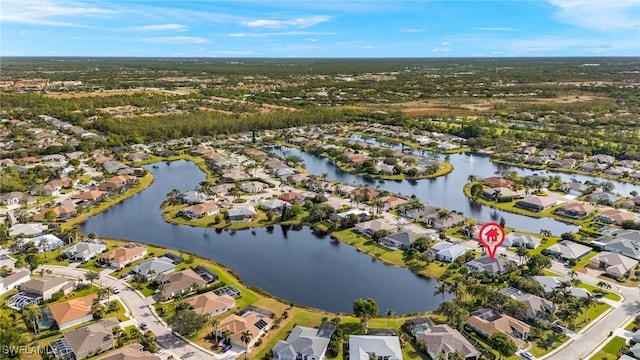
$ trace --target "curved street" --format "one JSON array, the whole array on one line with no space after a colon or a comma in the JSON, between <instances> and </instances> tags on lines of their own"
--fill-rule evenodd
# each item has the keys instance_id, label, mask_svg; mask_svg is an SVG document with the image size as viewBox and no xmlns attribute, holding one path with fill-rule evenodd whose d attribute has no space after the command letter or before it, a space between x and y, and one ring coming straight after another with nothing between
<instances>
[{"instance_id":1,"label":"curved street","mask_svg":"<svg viewBox=\"0 0 640 360\"><path fill-rule=\"evenodd\" d=\"M122 303L126 306L127 313L135 324L146 323L148 327L157 337L157 343L168 352L161 357L166 360L172 353L176 359L202 360L213 359L230 360L236 358L242 349L232 349L223 354L217 354L196 345L190 341L186 341L174 334L169 326L157 316L153 310L153 304L156 301L151 297L144 297L127 283L121 279L117 279L108 275L114 270L110 269L105 269L100 274L100 278L94 282L102 286L108 286L115 287L120 289L120 293L110 297L120 299ZM84 276L88 271L84 269L50 265L43 265L41 267L52 272L52 274L84 280Z\"/></svg>"}]
</instances>

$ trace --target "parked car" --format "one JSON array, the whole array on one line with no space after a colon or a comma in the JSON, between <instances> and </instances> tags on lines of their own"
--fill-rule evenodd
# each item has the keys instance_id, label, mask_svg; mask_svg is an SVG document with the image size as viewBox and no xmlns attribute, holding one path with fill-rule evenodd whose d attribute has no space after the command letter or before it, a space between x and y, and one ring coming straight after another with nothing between
<instances>
[{"instance_id":1,"label":"parked car","mask_svg":"<svg viewBox=\"0 0 640 360\"><path fill-rule=\"evenodd\" d=\"M147 330L148 328L147 324L143 322L143 323L140 324L140 329L143 330Z\"/></svg>"},{"instance_id":2,"label":"parked car","mask_svg":"<svg viewBox=\"0 0 640 360\"><path fill-rule=\"evenodd\" d=\"M522 351L521 354L520 354L523 359L529 360L533 360L534 358L532 354L526 351Z\"/></svg>"},{"instance_id":3,"label":"parked car","mask_svg":"<svg viewBox=\"0 0 640 360\"><path fill-rule=\"evenodd\" d=\"M233 345L227 344L222 347L221 352L223 353L231 349Z\"/></svg>"},{"instance_id":4,"label":"parked car","mask_svg":"<svg viewBox=\"0 0 640 360\"><path fill-rule=\"evenodd\" d=\"M155 354L155 355L160 356L164 354L165 354L166 350L164 349L159 349Z\"/></svg>"},{"instance_id":5,"label":"parked car","mask_svg":"<svg viewBox=\"0 0 640 360\"><path fill-rule=\"evenodd\" d=\"M565 334L566 332L566 328L564 326L557 324L552 324L551 329L559 333Z\"/></svg>"},{"instance_id":6,"label":"parked car","mask_svg":"<svg viewBox=\"0 0 640 360\"><path fill-rule=\"evenodd\" d=\"M120 292L119 288L115 287L113 287L112 290L113 294L119 294Z\"/></svg>"}]
</instances>

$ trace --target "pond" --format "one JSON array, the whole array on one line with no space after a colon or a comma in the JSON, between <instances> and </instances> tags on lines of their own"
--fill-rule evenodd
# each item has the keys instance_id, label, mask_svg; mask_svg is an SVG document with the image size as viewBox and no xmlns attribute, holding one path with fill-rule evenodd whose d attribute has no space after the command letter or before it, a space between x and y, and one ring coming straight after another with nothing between
<instances>
[{"instance_id":1,"label":"pond","mask_svg":"<svg viewBox=\"0 0 640 360\"><path fill-rule=\"evenodd\" d=\"M271 294L287 301L333 312L352 313L352 302L359 298L375 298L381 310L392 309L398 313L410 313L434 310L442 300L442 295L434 296L436 281L419 277L406 269L384 264L346 244L331 240L328 236L315 234L307 227L295 231L288 227L260 228L249 230L217 232L213 229L173 225L164 222L159 206L166 198L166 194L174 188L184 191L194 189L206 176L192 163L185 161L177 161L169 164L157 163L157 168L146 166L154 175L154 182L150 187L103 212L90 218L80 226L84 233L96 232L101 237L118 238L163 246L188 252L217 261L240 275L245 284L259 287Z\"/></svg>"}]
</instances>

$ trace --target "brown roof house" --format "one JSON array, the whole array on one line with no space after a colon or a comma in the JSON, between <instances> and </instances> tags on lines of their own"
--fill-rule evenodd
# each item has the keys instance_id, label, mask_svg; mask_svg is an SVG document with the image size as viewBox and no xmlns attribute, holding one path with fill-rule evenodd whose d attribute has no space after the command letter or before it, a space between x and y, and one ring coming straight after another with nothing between
<instances>
[{"instance_id":1,"label":"brown roof house","mask_svg":"<svg viewBox=\"0 0 640 360\"><path fill-rule=\"evenodd\" d=\"M206 281L191 269L187 267L187 269L177 272L158 276L156 280L160 285L160 294L163 299L168 299L179 294L188 293L195 290L200 287L206 286Z\"/></svg>"},{"instance_id":2,"label":"brown roof house","mask_svg":"<svg viewBox=\"0 0 640 360\"><path fill-rule=\"evenodd\" d=\"M556 211L557 214L568 217L580 219L585 217L589 215L595 211L595 207L587 203L579 202L572 202L558 208Z\"/></svg>"},{"instance_id":3,"label":"brown roof house","mask_svg":"<svg viewBox=\"0 0 640 360\"><path fill-rule=\"evenodd\" d=\"M208 314L215 316L223 313L235 307L236 305L235 299L229 295L217 295L212 292L207 292L188 299L186 301L197 314Z\"/></svg>"},{"instance_id":4,"label":"brown roof house","mask_svg":"<svg viewBox=\"0 0 640 360\"><path fill-rule=\"evenodd\" d=\"M58 327L61 330L89 321L93 320L93 316L91 310L91 306L94 300L98 298L97 294L93 294L82 297L73 299L60 303L49 305L48 309L55 320Z\"/></svg>"},{"instance_id":5,"label":"brown roof house","mask_svg":"<svg viewBox=\"0 0 640 360\"><path fill-rule=\"evenodd\" d=\"M112 328L119 325L117 318L107 318L93 324L70 331L64 333L64 337L53 342L50 345L53 354L56 359L83 359L113 348L113 343Z\"/></svg>"},{"instance_id":6,"label":"brown roof house","mask_svg":"<svg viewBox=\"0 0 640 360\"><path fill-rule=\"evenodd\" d=\"M558 201L554 197L546 196L530 196L530 197L520 200L516 202L515 206L523 209L535 212L540 212L546 209L556 205Z\"/></svg>"},{"instance_id":7,"label":"brown roof house","mask_svg":"<svg viewBox=\"0 0 640 360\"><path fill-rule=\"evenodd\" d=\"M483 308L472 313L467 322L470 328L487 338L496 332L503 332L511 338L518 347L522 347L527 339L531 330L531 326L521 321L506 315L498 313L492 309L487 308Z\"/></svg>"},{"instance_id":8,"label":"brown roof house","mask_svg":"<svg viewBox=\"0 0 640 360\"><path fill-rule=\"evenodd\" d=\"M108 353L103 356L98 358L97 360L157 360L160 358L158 356L152 353L143 350L143 346L138 343L133 343Z\"/></svg>"},{"instance_id":9,"label":"brown roof house","mask_svg":"<svg viewBox=\"0 0 640 360\"><path fill-rule=\"evenodd\" d=\"M597 269L604 269L606 273L616 278L622 278L630 271L635 268L638 263L638 261L629 257L616 253L605 251L600 253L591 259L590 260L590 265Z\"/></svg>"},{"instance_id":10,"label":"brown roof house","mask_svg":"<svg viewBox=\"0 0 640 360\"><path fill-rule=\"evenodd\" d=\"M127 265L137 260L142 258L146 255L147 251L143 245L131 243L102 255L100 258L101 262L107 263L112 267L118 269L122 269Z\"/></svg>"},{"instance_id":11,"label":"brown roof house","mask_svg":"<svg viewBox=\"0 0 640 360\"><path fill-rule=\"evenodd\" d=\"M378 231L383 230L389 233L395 233L399 228L395 225L394 225L383 219L374 219L368 221L362 222L355 225L355 230L362 234L366 236L371 237Z\"/></svg>"},{"instance_id":12,"label":"brown roof house","mask_svg":"<svg viewBox=\"0 0 640 360\"><path fill-rule=\"evenodd\" d=\"M116 193L125 191L129 190L132 186L136 184L137 180L136 176L126 175L118 175L114 176L107 181L99 185L98 189L105 192L112 193Z\"/></svg>"},{"instance_id":13,"label":"brown roof house","mask_svg":"<svg viewBox=\"0 0 640 360\"><path fill-rule=\"evenodd\" d=\"M426 351L432 359L438 359L440 354L447 355L456 351L463 356L464 360L474 360L479 359L479 352L460 332L446 325L434 325L426 328L423 332L415 333L416 339L424 343Z\"/></svg>"},{"instance_id":14,"label":"brown roof house","mask_svg":"<svg viewBox=\"0 0 640 360\"><path fill-rule=\"evenodd\" d=\"M220 212L219 208L216 203L212 202L204 202L206 203L197 204L185 207L179 211L180 215L181 215L190 219L196 219L216 214Z\"/></svg>"},{"instance_id":15,"label":"brown roof house","mask_svg":"<svg viewBox=\"0 0 640 360\"><path fill-rule=\"evenodd\" d=\"M283 194L277 199L293 204L297 204L303 202L304 202L305 197L301 193L295 192L288 192Z\"/></svg>"},{"instance_id":16,"label":"brown roof house","mask_svg":"<svg viewBox=\"0 0 640 360\"><path fill-rule=\"evenodd\" d=\"M19 289L24 292L42 297L43 301L49 300L54 293L61 291L66 294L71 292L73 289L73 285L67 278L55 276L47 276L40 278L33 278L19 285Z\"/></svg>"},{"instance_id":17,"label":"brown roof house","mask_svg":"<svg viewBox=\"0 0 640 360\"><path fill-rule=\"evenodd\" d=\"M244 348L245 345L241 338L243 332L248 331L251 336L251 340L247 347L251 347L273 324L273 319L260 311L247 310L234 314L222 320L218 327L218 333L224 333L227 329L231 333L230 340L232 344Z\"/></svg>"}]
</instances>

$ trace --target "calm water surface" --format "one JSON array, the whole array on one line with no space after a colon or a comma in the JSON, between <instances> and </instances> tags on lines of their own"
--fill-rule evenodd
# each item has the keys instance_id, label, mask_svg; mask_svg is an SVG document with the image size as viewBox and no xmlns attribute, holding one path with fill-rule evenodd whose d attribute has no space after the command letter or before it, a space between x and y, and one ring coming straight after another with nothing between
<instances>
[{"instance_id":1,"label":"calm water surface","mask_svg":"<svg viewBox=\"0 0 640 360\"><path fill-rule=\"evenodd\" d=\"M164 246L190 252L219 262L239 274L246 284L257 286L278 297L300 304L335 312L352 312L352 302L357 298L372 297L377 301L381 310L392 309L400 314L432 310L442 301L441 295L434 296L435 281L421 278L405 269L386 265L345 244L333 241L329 237L315 235L306 227L297 231L277 226L270 231L265 228L232 232L226 231L218 233L211 229L172 225L164 222L159 207L169 191L174 188L184 191L197 187L206 177L195 165L186 161L177 161L170 164L158 163L158 168L148 167L155 179L150 187L104 212L90 218L80 226L84 233L95 232L100 236L126 239Z\"/></svg>"}]
</instances>

